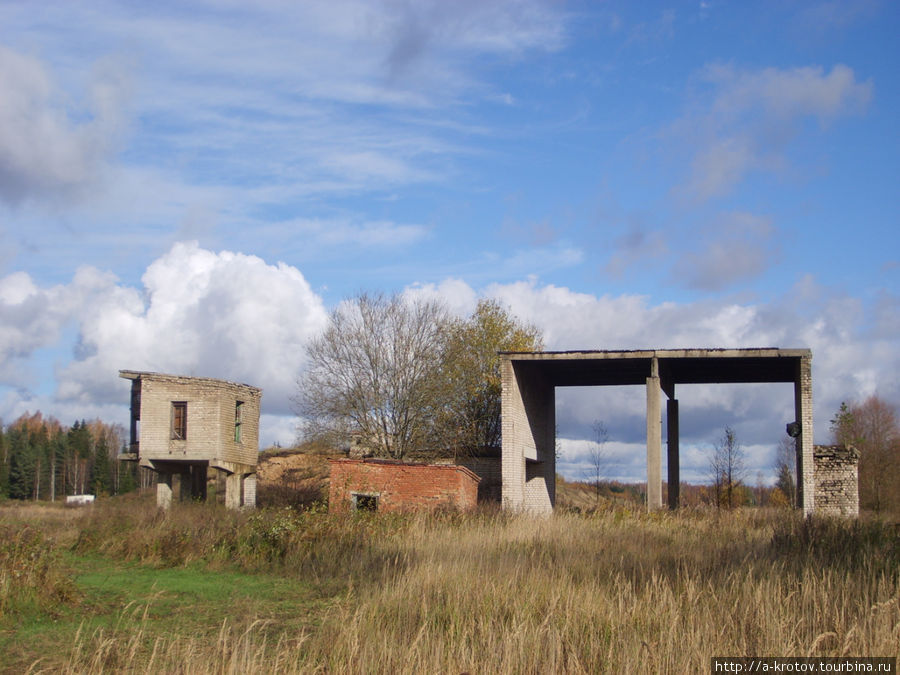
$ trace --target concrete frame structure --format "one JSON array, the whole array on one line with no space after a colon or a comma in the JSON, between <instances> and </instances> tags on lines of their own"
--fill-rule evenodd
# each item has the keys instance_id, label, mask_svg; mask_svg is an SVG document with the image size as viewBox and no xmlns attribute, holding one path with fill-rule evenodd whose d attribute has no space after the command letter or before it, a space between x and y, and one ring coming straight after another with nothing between
<instances>
[{"instance_id":1,"label":"concrete frame structure","mask_svg":"<svg viewBox=\"0 0 900 675\"><path fill-rule=\"evenodd\" d=\"M668 507L674 509L679 505L679 410L674 388L679 384L740 383L794 383L794 420L798 434L795 439L798 483L798 505L807 516L815 509L812 406L811 351L807 349L754 348L750 349L696 349L544 352L502 352L502 504L504 509L537 513L551 513L555 502L555 387L563 386L645 385L646 389L647 429L647 504L649 509L662 508L662 437L661 392L667 394Z\"/></svg>"},{"instance_id":2,"label":"concrete frame structure","mask_svg":"<svg viewBox=\"0 0 900 675\"><path fill-rule=\"evenodd\" d=\"M118 455L120 460L135 462L158 473L157 505L168 510L173 500L196 499L205 500L208 468L226 473L225 505L230 508L253 507L256 501L256 477L261 389L247 385L209 378L179 376L137 371L120 370L120 377L131 380L131 423L129 452Z\"/></svg>"}]
</instances>

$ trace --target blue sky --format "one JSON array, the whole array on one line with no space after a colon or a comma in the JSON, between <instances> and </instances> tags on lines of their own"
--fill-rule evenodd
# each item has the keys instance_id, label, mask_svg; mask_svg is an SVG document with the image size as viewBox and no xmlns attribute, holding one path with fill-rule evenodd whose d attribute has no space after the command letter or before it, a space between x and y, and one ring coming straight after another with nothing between
<instances>
[{"instance_id":1,"label":"blue sky","mask_svg":"<svg viewBox=\"0 0 900 675\"><path fill-rule=\"evenodd\" d=\"M898 233L900 6L891 2L543 2L539 0L432 2L193 2L0 2L0 420L39 409L68 423L86 416L125 422L128 383L116 377L120 367L230 378L263 387L263 443L290 443L296 422L289 400L304 362L303 347L340 300L362 289L438 295L456 312L467 314L479 297L494 297L543 329L548 349L783 346L813 349L816 442L828 442L828 420L841 402L876 394L898 403L900 250ZM750 468L767 474L792 402L780 387L698 387L682 396L684 475L702 479L708 451L726 423L734 426L748 451ZM639 480L643 471L642 391L559 391L558 409L565 474L580 477L593 420L606 421L618 477Z\"/></svg>"}]
</instances>

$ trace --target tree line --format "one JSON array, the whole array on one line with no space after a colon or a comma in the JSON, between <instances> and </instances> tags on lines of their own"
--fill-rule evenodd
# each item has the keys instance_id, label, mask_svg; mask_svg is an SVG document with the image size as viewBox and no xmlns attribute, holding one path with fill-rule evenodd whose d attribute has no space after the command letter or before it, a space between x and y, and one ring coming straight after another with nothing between
<instances>
[{"instance_id":1,"label":"tree line","mask_svg":"<svg viewBox=\"0 0 900 675\"><path fill-rule=\"evenodd\" d=\"M13 499L53 501L74 494L112 495L125 493L138 488L140 479L136 463L117 461L117 454L123 446L124 430L120 425L108 425L99 420L74 422L71 426L65 426L53 417L44 417L40 411L33 414L26 413L7 426L0 424L0 496Z\"/></svg>"},{"instance_id":2,"label":"tree line","mask_svg":"<svg viewBox=\"0 0 900 675\"><path fill-rule=\"evenodd\" d=\"M858 474L859 507L869 511L900 513L900 425L895 407L874 394L860 402L842 403L830 422L831 444L854 446L859 454ZM732 428L726 427L723 435L714 446L710 460L711 498L717 507L730 508L747 503L751 491L745 484L746 472L743 449ZM795 440L782 437L777 449L775 462L776 482L769 495L769 501L774 505L796 505L797 496Z\"/></svg>"}]
</instances>

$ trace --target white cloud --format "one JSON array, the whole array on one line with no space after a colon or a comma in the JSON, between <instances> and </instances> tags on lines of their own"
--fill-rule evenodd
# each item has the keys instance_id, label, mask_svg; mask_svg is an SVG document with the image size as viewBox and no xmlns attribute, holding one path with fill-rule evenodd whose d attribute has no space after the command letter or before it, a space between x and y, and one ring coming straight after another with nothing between
<instances>
[{"instance_id":1,"label":"white cloud","mask_svg":"<svg viewBox=\"0 0 900 675\"><path fill-rule=\"evenodd\" d=\"M798 131L799 123L808 118L817 119L823 128L839 117L864 112L873 96L873 83L858 81L853 70L844 64L835 65L827 74L822 67L805 67L786 69L739 70L729 65L707 65L697 80L710 90L711 98L702 100L698 110L674 124L672 131L686 145L693 156L689 178L679 187L678 192L700 201L727 194L751 172L777 169L785 164L785 150Z\"/></svg>"},{"instance_id":2,"label":"white cloud","mask_svg":"<svg viewBox=\"0 0 900 675\"><path fill-rule=\"evenodd\" d=\"M150 265L143 277L143 291L119 285L108 278L76 307L81 331L75 359L59 370L57 397L60 401L109 402L121 401L122 387L116 376L119 369L145 370L224 378L263 387L265 409L271 413L288 414L296 376L304 360L304 342L323 327L327 316L320 300L297 269L281 263L270 265L256 257L224 251L217 253L199 248L195 243L181 243Z\"/></svg>"},{"instance_id":3,"label":"white cloud","mask_svg":"<svg viewBox=\"0 0 900 675\"><path fill-rule=\"evenodd\" d=\"M782 300L769 305L713 301L651 305L641 296L598 296L533 281L491 285L482 290L484 295L500 299L518 316L542 328L548 350L708 347L763 347L810 348L813 352L814 398L817 442L828 439L828 420L843 400L860 398L876 391L890 400L900 400L900 389L892 375L900 366L900 358L892 338L879 332L867 333L864 304L858 299L831 296L813 288L807 279L797 293L789 291ZM783 429L784 401L792 406L792 392L756 386L701 387L691 386L689 393L700 426L716 429L722 421L747 425L748 444L768 441L757 436L762 428ZM574 395L567 404L570 423L585 428L597 418L598 407L589 398L579 403ZM620 389L604 405L616 414L626 414L632 403L641 408L640 395ZM896 321L897 303L882 298L874 309L883 322ZM463 288L453 287L454 297L464 296Z\"/></svg>"},{"instance_id":4,"label":"white cloud","mask_svg":"<svg viewBox=\"0 0 900 675\"><path fill-rule=\"evenodd\" d=\"M26 272L17 272L0 279L0 380L7 384L24 387L32 377L26 362L35 351L55 344L60 338L63 328L75 318L88 299L110 283L113 277L88 268L78 270L70 285L58 285L47 288L39 288Z\"/></svg>"},{"instance_id":5,"label":"white cloud","mask_svg":"<svg viewBox=\"0 0 900 675\"><path fill-rule=\"evenodd\" d=\"M41 288L24 272L0 278L0 377L5 389L0 411L5 418L36 408L65 419L110 414L111 406L126 410L127 385L116 376L119 369L139 369L217 377L251 383L263 387L264 443L286 442L296 423L289 405L298 372L303 368L305 342L324 327L328 313L299 270L283 263L269 264L254 256L206 250L193 243L179 243L146 268L142 289L124 285L112 276L91 268L81 268L69 284ZM641 296L598 296L531 280L476 289L461 279L448 278L443 283L409 286L406 293L443 298L455 313L468 315L480 295L504 302L516 316L542 327L548 350L775 346L812 348L817 443L828 439L828 421L842 400L855 400L876 392L891 401L900 399L900 390L893 375L900 367L894 334L880 329L898 322L898 298L885 293L870 305L858 298L830 296L808 278L774 304L760 305L721 301L651 304ZM683 438L698 447L716 436L726 422L736 427L760 466L769 444L774 444L794 406L790 385L696 386L682 387ZM573 441L590 436L589 425L598 418L607 422L615 442L639 449L643 432L644 397L640 386L558 392L558 415L562 434ZM22 373L39 349L58 346L70 321L79 327L79 339L70 361L56 369L56 394L29 394Z\"/></svg>"},{"instance_id":6,"label":"white cloud","mask_svg":"<svg viewBox=\"0 0 900 675\"><path fill-rule=\"evenodd\" d=\"M743 212L721 214L701 232L699 239L699 250L687 250L674 265L672 275L674 279L685 283L690 287L703 290L720 290L738 282L755 279L766 271L777 259L777 252L772 243L773 229L770 218Z\"/></svg>"},{"instance_id":7,"label":"white cloud","mask_svg":"<svg viewBox=\"0 0 900 675\"><path fill-rule=\"evenodd\" d=\"M429 236L431 230L423 225L397 223L390 221L358 221L346 219L296 219L268 225L261 224L253 229L253 235L257 238L260 234L271 235L287 241L301 239L304 250L315 249L352 247L366 249L375 247L393 249L406 247L421 241Z\"/></svg>"},{"instance_id":8,"label":"white cloud","mask_svg":"<svg viewBox=\"0 0 900 675\"><path fill-rule=\"evenodd\" d=\"M97 179L121 132L123 121L122 112L127 83L121 68L107 61L96 64L95 73L87 93L88 101L83 111L73 104L57 86L42 62L0 45L0 199L15 206L30 197L53 201L59 197L76 195ZM88 119L78 122L71 121L80 117Z\"/></svg>"}]
</instances>

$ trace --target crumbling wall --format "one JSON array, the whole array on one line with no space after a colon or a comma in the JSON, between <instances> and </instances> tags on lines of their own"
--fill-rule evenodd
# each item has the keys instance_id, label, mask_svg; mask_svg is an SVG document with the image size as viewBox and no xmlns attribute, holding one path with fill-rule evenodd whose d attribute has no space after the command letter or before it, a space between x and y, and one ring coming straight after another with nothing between
<instances>
[{"instance_id":1,"label":"crumbling wall","mask_svg":"<svg viewBox=\"0 0 900 675\"><path fill-rule=\"evenodd\" d=\"M814 449L815 511L820 514L857 517L859 512L858 487L858 466L859 452L852 446L832 445L828 446L816 445Z\"/></svg>"},{"instance_id":2,"label":"crumbling wall","mask_svg":"<svg viewBox=\"0 0 900 675\"><path fill-rule=\"evenodd\" d=\"M333 511L345 511L357 508L364 508L381 511L400 511L431 510L445 508L467 510L476 507L479 479L472 471L460 466L404 463L390 460L365 459L330 460L329 508Z\"/></svg>"}]
</instances>

